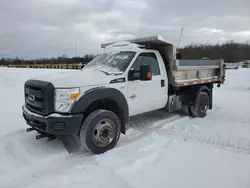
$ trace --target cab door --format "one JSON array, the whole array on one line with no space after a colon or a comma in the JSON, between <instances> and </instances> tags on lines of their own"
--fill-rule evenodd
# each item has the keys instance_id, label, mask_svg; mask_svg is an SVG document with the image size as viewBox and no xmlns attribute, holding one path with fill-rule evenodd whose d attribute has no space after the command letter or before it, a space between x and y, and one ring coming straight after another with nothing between
<instances>
[{"instance_id":1,"label":"cab door","mask_svg":"<svg viewBox=\"0 0 250 188\"><path fill-rule=\"evenodd\" d=\"M148 64L150 65L152 73L152 80L142 81L139 79L127 79L127 97L129 108L130 116L136 115L142 113L151 111L162 108L166 105L167 100L166 93L166 79L160 68L159 63L157 56L155 52L143 52L138 55L136 59L129 69L128 73L129 75L129 71L137 70L139 71L141 65Z\"/></svg>"}]
</instances>

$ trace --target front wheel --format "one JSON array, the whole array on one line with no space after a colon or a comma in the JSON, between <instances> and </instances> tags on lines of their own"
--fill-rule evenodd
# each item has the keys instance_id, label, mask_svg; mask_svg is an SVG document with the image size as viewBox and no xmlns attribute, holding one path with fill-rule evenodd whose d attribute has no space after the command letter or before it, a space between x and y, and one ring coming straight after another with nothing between
<instances>
[{"instance_id":1,"label":"front wheel","mask_svg":"<svg viewBox=\"0 0 250 188\"><path fill-rule=\"evenodd\" d=\"M105 152L113 148L117 143L119 139L120 135L121 126L121 122L118 116L114 113L110 111L106 110L96 110L88 115L84 121L81 127L80 132L80 140L84 148L85 149L95 154L100 154Z\"/></svg>"}]
</instances>

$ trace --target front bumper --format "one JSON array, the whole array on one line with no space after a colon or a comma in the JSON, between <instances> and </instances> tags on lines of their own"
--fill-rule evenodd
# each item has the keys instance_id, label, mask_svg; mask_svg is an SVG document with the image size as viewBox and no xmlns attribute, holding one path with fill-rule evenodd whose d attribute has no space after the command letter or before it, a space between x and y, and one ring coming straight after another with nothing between
<instances>
[{"instance_id":1,"label":"front bumper","mask_svg":"<svg viewBox=\"0 0 250 188\"><path fill-rule=\"evenodd\" d=\"M70 115L63 115L54 113L47 116L43 116L36 114L32 112L23 105L22 108L23 116L27 124L39 132L44 133L51 135L75 135L79 133L80 128L83 117L84 116L80 114Z\"/></svg>"}]
</instances>

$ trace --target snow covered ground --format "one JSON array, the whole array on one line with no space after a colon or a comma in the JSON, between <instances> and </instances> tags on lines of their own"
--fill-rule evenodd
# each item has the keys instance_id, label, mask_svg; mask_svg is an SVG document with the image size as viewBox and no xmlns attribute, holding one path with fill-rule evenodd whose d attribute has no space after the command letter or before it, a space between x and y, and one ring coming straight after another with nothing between
<instances>
[{"instance_id":1,"label":"snow covered ground","mask_svg":"<svg viewBox=\"0 0 250 188\"><path fill-rule=\"evenodd\" d=\"M129 124L128 135L122 135L117 147L105 154L92 156L88 154L68 154L61 142L56 140L49 142L44 139L36 140L34 132L26 133L27 126L22 118L21 109L23 102L23 85L25 81L33 76L51 73L57 71L65 72L70 70L57 70L0 68L0 179L0 188L29 188L66 187L76 188L80 187L97 188L101 187L116 188L153 188L157 187L180 188L250 188L250 69L228 70L226 84L219 88L215 87L214 96L214 108L205 119L193 119L176 114L170 114L160 111L147 114L133 118Z\"/></svg>"}]
</instances>

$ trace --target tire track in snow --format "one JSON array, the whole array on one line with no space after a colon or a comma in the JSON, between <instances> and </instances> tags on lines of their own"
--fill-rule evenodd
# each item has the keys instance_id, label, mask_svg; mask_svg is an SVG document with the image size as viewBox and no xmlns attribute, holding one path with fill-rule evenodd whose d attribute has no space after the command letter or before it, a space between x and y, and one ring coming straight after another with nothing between
<instances>
[{"instance_id":1,"label":"tire track in snow","mask_svg":"<svg viewBox=\"0 0 250 188\"><path fill-rule=\"evenodd\" d=\"M175 126L176 125L186 120L189 120L190 118L186 116L181 116L177 114L175 114L170 117L169 112L167 116L166 114L164 119L164 114L160 114L160 116L154 116L154 118L150 117L150 116L145 115L145 118L141 119L140 121L136 118L131 120L127 129L128 135L126 132L126 134L118 143L118 147L121 145L127 145L136 141L146 136L150 135L154 132L156 132L163 127L163 126L168 128L168 131L172 131ZM147 120L150 119L151 118L151 120Z\"/></svg>"},{"instance_id":2,"label":"tire track in snow","mask_svg":"<svg viewBox=\"0 0 250 188\"><path fill-rule=\"evenodd\" d=\"M223 136L219 134L206 134L198 133L196 129L192 126L192 122L200 119L198 118L190 118L186 116L177 118L178 115L172 116L174 117L169 118L169 121L166 119L162 121L152 121L152 123L146 118L151 118L146 115L143 121L151 123L143 125L142 123L138 124L135 123L132 127L133 130L136 130L137 134L136 134L128 140L125 141L129 142L133 142L145 136L149 135L153 132L157 132L158 135L162 135L170 137L174 139L179 139L187 141L194 141L198 142L218 148L224 149L229 151L237 153L250 154L250 139L234 137L229 137ZM210 114L203 119L199 120L210 121L226 122L230 124L235 124L250 125L250 119L248 118L241 117L227 116L223 114L213 113L219 109L219 107L215 108ZM182 122L187 120L188 124ZM171 120L171 118L176 118L175 120Z\"/></svg>"},{"instance_id":3,"label":"tire track in snow","mask_svg":"<svg viewBox=\"0 0 250 188\"><path fill-rule=\"evenodd\" d=\"M195 128L192 127L192 122L198 120L198 118L190 118L186 116L177 118L176 116L171 117L177 119L173 120L172 122L170 117L168 122L167 120L158 122L159 126L155 125L138 126L136 129L136 123L132 128L136 130L140 133L131 138L131 142L132 142L150 134L155 131L156 131L158 135L162 135L170 137L174 139L181 139L187 141L196 141L208 145L238 153L250 154L250 139L233 137L228 137L222 136L218 134L210 135L212 134L204 134L196 132ZM246 124L250 125L250 118L228 116L217 114L212 113L203 119L209 121L214 120L222 122L227 122L231 124L233 123L242 124ZM188 124L183 123L184 119L188 121ZM148 121L146 118L144 121ZM144 117L147 118L147 116Z\"/></svg>"},{"instance_id":4,"label":"tire track in snow","mask_svg":"<svg viewBox=\"0 0 250 188\"><path fill-rule=\"evenodd\" d=\"M173 129L172 131L167 130L166 132L162 130L158 134L162 136L172 137L174 139L180 139L186 141L193 141L212 146L218 148L227 150L233 152L237 153L250 154L250 139L233 137L228 137L222 136L218 134L210 135L212 134L204 134L198 133L188 125L179 125L177 129Z\"/></svg>"},{"instance_id":5,"label":"tire track in snow","mask_svg":"<svg viewBox=\"0 0 250 188\"><path fill-rule=\"evenodd\" d=\"M223 137L219 135L205 135L194 133L186 136L184 139L195 141L198 141L204 144L205 144L217 147L218 148L222 148L233 152L238 153L250 154L250 141L249 139L241 138L229 138Z\"/></svg>"},{"instance_id":6,"label":"tire track in snow","mask_svg":"<svg viewBox=\"0 0 250 188\"><path fill-rule=\"evenodd\" d=\"M87 163L92 158L88 158L86 154L85 158L83 155L74 155L66 156L65 158L65 153L61 153L63 154L58 154L57 156L53 156L49 159L45 160L39 160L41 161L37 163L33 163L32 165L19 169L21 168L18 169L10 175L8 173L5 179L4 176L1 182L1 186L6 185L5 187L13 188L18 187L27 187L31 181L35 181L38 178L44 177L48 175L50 175L59 171L78 164L80 163L83 164ZM85 160L84 162L83 160L83 156Z\"/></svg>"},{"instance_id":7,"label":"tire track in snow","mask_svg":"<svg viewBox=\"0 0 250 188\"><path fill-rule=\"evenodd\" d=\"M206 117L206 119L218 121L221 121L233 123L245 124L249 124L250 126L250 118L239 117L235 117L216 114L212 115L210 115Z\"/></svg>"},{"instance_id":8,"label":"tire track in snow","mask_svg":"<svg viewBox=\"0 0 250 188\"><path fill-rule=\"evenodd\" d=\"M129 122L126 125L127 128L131 128L130 127L136 130L147 128L154 126L155 124L156 123L163 120L168 120L172 118L179 117L181 117L177 114L173 113L169 113L163 110L158 110L156 111L150 112L135 116L130 118Z\"/></svg>"},{"instance_id":9,"label":"tire track in snow","mask_svg":"<svg viewBox=\"0 0 250 188\"><path fill-rule=\"evenodd\" d=\"M42 160L37 163L33 163L32 165L19 170L12 174L11 178L4 180L4 183L10 187L27 187L30 181L34 180L37 178L45 177L54 172L62 170L66 168L74 167L79 163L84 166L95 163L96 158L91 155L92 154L86 153L82 154L82 153L71 154L70 156L65 157L65 153L63 152L48 159L44 161ZM162 112L157 111L152 113L146 114L132 118L127 125L128 129L131 129L131 132L128 132L128 135L125 135L123 140L120 140L117 147L113 149L114 152L118 152L123 149L123 147L140 139L146 136L152 132L157 130L167 123L171 123L172 126L178 122L189 117L182 117L178 115L174 114L170 114L166 112ZM8 139L12 139L10 137L15 137L23 138L27 136L33 136L32 134L23 132L16 132L16 134L8 135ZM49 169L43 167L48 166ZM15 178L15 182L11 181ZM48 169L49 171L52 173L48 173ZM57 159L62 158L59 160Z\"/></svg>"},{"instance_id":10,"label":"tire track in snow","mask_svg":"<svg viewBox=\"0 0 250 188\"><path fill-rule=\"evenodd\" d=\"M245 139L233 138L226 138L219 135L210 135L197 133L195 129L182 121L188 121L189 125L195 119L191 119L186 116L182 117L178 115L174 115L171 117L166 113L160 113L155 116L153 115L144 115L131 119L127 126L131 131L129 134L124 136L124 139L120 140L117 147L113 149L113 152L118 152L126 146L152 134L155 132L157 135L167 137L173 140L180 140L196 142L202 143L210 146L227 150L238 153L250 154L250 140ZM28 171L20 171L14 175L14 178L21 181L14 181L17 182L23 182L20 184L25 188L33 178L34 179L46 177L50 174L68 168L74 167L80 163L83 167L86 166L92 166L95 162L96 158L90 155L90 156L83 154L76 154L68 157L63 157L62 160L58 160L59 156L52 159L48 161L44 161L39 164L34 164L34 166L30 166ZM245 124L245 121L238 121L238 118L228 118L225 116L218 116L217 121L227 121L232 122L234 121ZM214 119L212 114L210 117L207 117L207 120ZM48 173L48 169L44 168L44 166L49 166L49 171L52 173ZM16 185L20 185L13 182L12 186ZM23 172L29 172L28 174L24 174ZM10 183L5 185L11 185Z\"/></svg>"}]
</instances>

